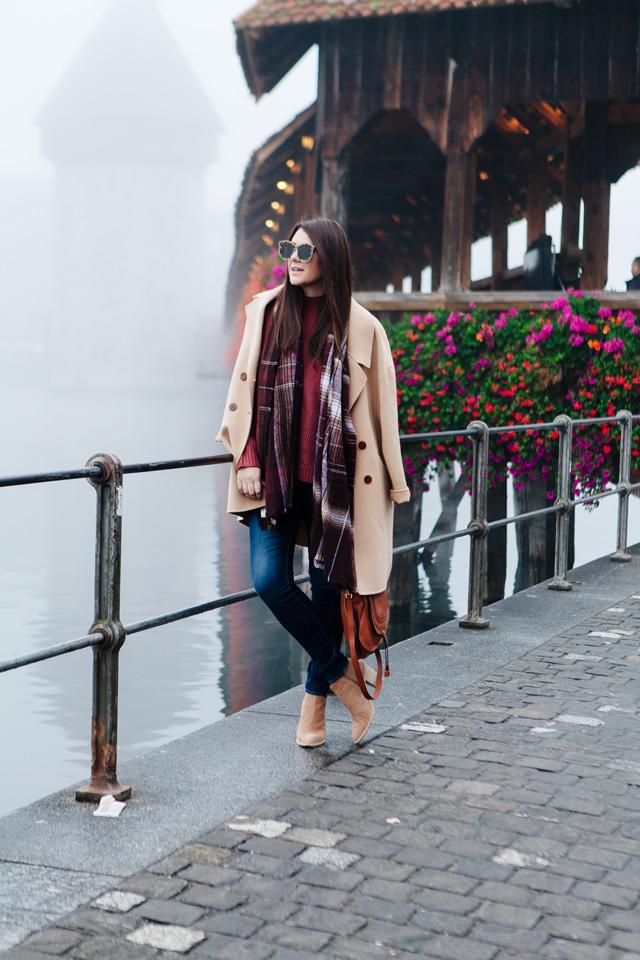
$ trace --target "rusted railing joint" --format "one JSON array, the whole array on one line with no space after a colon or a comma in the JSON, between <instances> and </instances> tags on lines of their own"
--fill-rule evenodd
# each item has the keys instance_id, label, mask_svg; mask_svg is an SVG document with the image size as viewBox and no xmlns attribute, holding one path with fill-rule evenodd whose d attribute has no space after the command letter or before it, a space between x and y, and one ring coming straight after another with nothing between
<instances>
[{"instance_id":1,"label":"rusted railing joint","mask_svg":"<svg viewBox=\"0 0 640 960\"><path fill-rule=\"evenodd\" d=\"M467 529L470 531L470 544L468 610L467 615L458 621L461 628L478 629L487 629L490 625L490 621L482 616L486 568L488 524L486 520L488 479L489 429L483 421L472 421L467 428L476 435L472 438L473 454L471 504L471 519Z\"/></svg>"},{"instance_id":2,"label":"rusted railing joint","mask_svg":"<svg viewBox=\"0 0 640 960\"><path fill-rule=\"evenodd\" d=\"M91 779L89 784L76 792L77 801L99 801L103 796L111 794L120 801L131 797L131 787L122 785L117 778L117 739L119 652L126 638L126 631L120 619L120 598L123 471L121 461L111 454L99 454L90 459L87 466L101 468L101 476L90 476L89 481L97 493L95 570L94 591L94 621L89 632L101 634L105 639L93 649L93 683L91 749Z\"/></svg>"},{"instance_id":3,"label":"rusted railing joint","mask_svg":"<svg viewBox=\"0 0 640 960\"><path fill-rule=\"evenodd\" d=\"M621 434L620 439L619 480L616 488L619 495L617 525L617 548L610 558L614 562L630 562L632 558L627 549L629 504L629 498L631 491L630 477L633 422L633 416L629 410L621 410L615 416L620 425Z\"/></svg>"},{"instance_id":4,"label":"rusted railing joint","mask_svg":"<svg viewBox=\"0 0 640 960\"><path fill-rule=\"evenodd\" d=\"M570 591L574 588L567 578L569 554L572 480L572 457L573 423L568 415L563 414L554 419L555 428L559 439L558 462L557 495L554 506L560 506L561 510L556 515L556 529L554 559L554 576L547 589L557 591Z\"/></svg>"}]
</instances>

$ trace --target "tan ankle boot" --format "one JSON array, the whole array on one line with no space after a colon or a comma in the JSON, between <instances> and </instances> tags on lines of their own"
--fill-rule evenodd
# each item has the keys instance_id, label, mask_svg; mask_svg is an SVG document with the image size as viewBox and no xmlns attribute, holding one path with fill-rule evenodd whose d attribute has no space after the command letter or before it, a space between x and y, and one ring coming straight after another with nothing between
<instances>
[{"instance_id":1,"label":"tan ankle boot","mask_svg":"<svg viewBox=\"0 0 640 960\"><path fill-rule=\"evenodd\" d=\"M349 711L352 717L352 738L355 743L359 743L368 731L373 719L375 710L373 704L364 697L357 682L349 676L349 669L345 674L330 686L332 690Z\"/></svg>"},{"instance_id":2,"label":"tan ankle boot","mask_svg":"<svg viewBox=\"0 0 640 960\"><path fill-rule=\"evenodd\" d=\"M326 697L305 693L303 700L299 724L297 729L296 742L299 746L310 748L319 746L325 743L326 735Z\"/></svg>"}]
</instances>

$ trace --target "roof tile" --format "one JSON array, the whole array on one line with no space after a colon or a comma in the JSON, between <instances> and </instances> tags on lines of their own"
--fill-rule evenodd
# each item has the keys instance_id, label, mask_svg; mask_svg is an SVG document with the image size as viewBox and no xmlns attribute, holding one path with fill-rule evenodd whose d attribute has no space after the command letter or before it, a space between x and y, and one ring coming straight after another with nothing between
<instances>
[{"instance_id":1,"label":"roof tile","mask_svg":"<svg viewBox=\"0 0 640 960\"><path fill-rule=\"evenodd\" d=\"M349 19L366 17L371 15L386 16L409 13L434 12L456 9L528 4L546 2L551 0L326 0L326 2L312 2L312 0L260 0L234 21L238 30L296 23L308 23L331 19Z\"/></svg>"}]
</instances>

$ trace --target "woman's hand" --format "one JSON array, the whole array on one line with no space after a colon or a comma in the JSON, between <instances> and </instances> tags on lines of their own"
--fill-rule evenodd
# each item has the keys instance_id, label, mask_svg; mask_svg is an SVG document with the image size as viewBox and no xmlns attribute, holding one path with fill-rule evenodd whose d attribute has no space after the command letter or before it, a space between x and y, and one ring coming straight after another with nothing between
<instances>
[{"instance_id":1,"label":"woman's hand","mask_svg":"<svg viewBox=\"0 0 640 960\"><path fill-rule=\"evenodd\" d=\"M246 467L237 470L237 487L240 493L252 499L260 499L262 492L261 468L257 467Z\"/></svg>"}]
</instances>

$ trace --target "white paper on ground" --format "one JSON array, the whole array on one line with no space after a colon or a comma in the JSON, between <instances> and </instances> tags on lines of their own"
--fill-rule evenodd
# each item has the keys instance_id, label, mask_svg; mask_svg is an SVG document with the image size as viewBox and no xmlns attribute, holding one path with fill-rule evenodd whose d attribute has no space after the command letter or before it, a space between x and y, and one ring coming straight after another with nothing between
<instances>
[{"instance_id":1,"label":"white paper on ground","mask_svg":"<svg viewBox=\"0 0 640 960\"><path fill-rule=\"evenodd\" d=\"M113 818L118 817L126 805L127 803L115 800L114 795L106 795L101 798L99 805L92 815L96 816Z\"/></svg>"}]
</instances>

